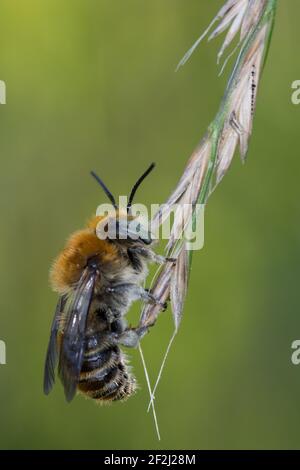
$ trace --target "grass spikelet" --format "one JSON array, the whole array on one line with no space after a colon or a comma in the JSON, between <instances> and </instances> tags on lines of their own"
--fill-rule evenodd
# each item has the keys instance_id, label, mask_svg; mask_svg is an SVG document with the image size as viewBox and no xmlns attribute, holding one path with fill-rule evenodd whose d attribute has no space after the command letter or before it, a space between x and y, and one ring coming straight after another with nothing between
<instances>
[{"instance_id":1,"label":"grass spikelet","mask_svg":"<svg viewBox=\"0 0 300 470\"><path fill-rule=\"evenodd\" d=\"M190 158L176 187L165 204L161 206L153 220L154 229L160 226L169 215L175 203L180 206L189 203L193 209L196 203L206 204L209 197L229 169L235 153L238 149L242 160L245 161L252 131L259 83L270 43L276 12L277 0L227 0L209 26L179 63L177 69L186 63L196 48L207 35L214 25L218 24L208 38L210 41L228 29L227 34L217 57L217 63L240 31L237 49L238 54L216 117L210 125L205 136ZM183 229L187 224L195 221L196 211L192 209L179 219L179 210L175 214L170 238L166 248L166 256L178 259L176 264L167 263L161 268L150 292L161 301L170 298L175 328L162 363L153 391L150 395L150 408L153 404L154 394L158 385L166 359L181 322L184 303L187 291L193 251L187 252ZM161 310L155 305L148 305L143 308L139 325L148 327L154 324Z\"/></svg>"}]
</instances>

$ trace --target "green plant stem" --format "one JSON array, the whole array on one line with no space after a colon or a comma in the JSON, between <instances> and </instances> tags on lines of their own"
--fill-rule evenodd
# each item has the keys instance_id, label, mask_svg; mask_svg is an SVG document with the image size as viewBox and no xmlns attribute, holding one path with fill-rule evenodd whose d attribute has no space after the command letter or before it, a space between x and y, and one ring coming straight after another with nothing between
<instances>
[{"instance_id":1,"label":"green plant stem","mask_svg":"<svg viewBox=\"0 0 300 470\"><path fill-rule=\"evenodd\" d=\"M206 204L206 203L211 191L211 187L218 155L218 148L220 139L226 119L228 115L228 108L230 104L231 95L236 85L236 81L242 66L243 66L243 61L251 47L257 35L263 26L269 22L269 26L267 34L266 45L264 53L263 66L265 65L270 45L274 27L277 3L277 0L268 0L263 13L255 28L248 34L243 43L230 78L217 115L209 127L208 132L212 142L210 156L207 170L200 192L198 200L198 204ZM194 229L196 222L196 213L194 210L192 222ZM189 262L191 267L193 250L189 251Z\"/></svg>"}]
</instances>

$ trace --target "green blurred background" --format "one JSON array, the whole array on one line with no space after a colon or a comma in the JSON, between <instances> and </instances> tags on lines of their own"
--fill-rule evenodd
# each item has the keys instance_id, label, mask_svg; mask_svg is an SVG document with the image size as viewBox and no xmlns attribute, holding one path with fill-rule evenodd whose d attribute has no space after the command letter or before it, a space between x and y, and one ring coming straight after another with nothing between
<instances>
[{"instance_id":1,"label":"green blurred background","mask_svg":"<svg viewBox=\"0 0 300 470\"><path fill-rule=\"evenodd\" d=\"M134 181L152 160L158 167L140 190L137 200L149 204L163 202L175 186L187 159L216 113L226 82L227 75L217 78L216 53L221 40L200 47L187 65L175 75L174 70L177 62L223 4L223 0L0 0L0 78L7 84L7 104L0 107L1 205L0 337L7 344L7 365L0 366L0 447L25 449L150 448L300 448L300 368L291 364L291 342L300 338L299 298L300 257L299 214L299 128L300 108L291 104L291 82L300 78L299 40L300 1L294 0L280 2L271 50L260 90L254 129L247 164L243 167L238 158L209 202L206 214L205 248L195 254L185 316L158 390L156 403L162 438L158 444L151 415L146 413L148 394L138 351L129 351L141 389L129 402L102 408L81 397L66 405L60 382L48 398L42 394L43 363L56 299L48 284L49 266L70 233L81 227L105 197L89 175L90 168L98 171L115 194L126 194ZM151 378L155 379L172 327L171 315L166 312L142 343ZM130 322L138 319L138 303L128 315Z\"/></svg>"}]
</instances>

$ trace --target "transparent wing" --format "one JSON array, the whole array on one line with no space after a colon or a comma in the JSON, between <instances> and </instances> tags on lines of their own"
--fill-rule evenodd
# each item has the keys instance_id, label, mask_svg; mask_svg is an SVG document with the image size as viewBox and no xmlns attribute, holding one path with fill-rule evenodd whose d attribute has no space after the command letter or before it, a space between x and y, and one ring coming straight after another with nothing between
<instances>
[{"instance_id":1,"label":"transparent wing","mask_svg":"<svg viewBox=\"0 0 300 470\"><path fill-rule=\"evenodd\" d=\"M44 373L44 392L47 396L49 394L55 382L55 369L57 364L58 354L58 347L57 338L61 316L63 311L66 300L66 296L61 296L58 301L54 317L51 328L51 332L48 346L45 364Z\"/></svg>"},{"instance_id":2,"label":"transparent wing","mask_svg":"<svg viewBox=\"0 0 300 470\"><path fill-rule=\"evenodd\" d=\"M73 294L68 299L65 314L66 319L60 351L59 364L58 370L60 378L63 384L67 401L71 401L75 395L83 360L84 352L84 345L87 317L92 299L97 271L93 266L88 266L84 271Z\"/></svg>"}]
</instances>

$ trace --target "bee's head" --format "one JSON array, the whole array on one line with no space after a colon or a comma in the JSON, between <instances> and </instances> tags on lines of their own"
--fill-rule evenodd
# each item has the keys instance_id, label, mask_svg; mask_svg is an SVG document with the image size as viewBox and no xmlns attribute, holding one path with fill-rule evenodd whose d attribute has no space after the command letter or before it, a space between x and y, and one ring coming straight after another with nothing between
<instances>
[{"instance_id":1,"label":"bee's head","mask_svg":"<svg viewBox=\"0 0 300 470\"><path fill-rule=\"evenodd\" d=\"M150 244L152 241L151 233L148 227L148 221L143 220L140 216L134 215L132 213L132 203L137 190L142 182L155 166L153 162L137 181L134 185L129 196L127 206L125 209L119 208L114 197L100 178L93 172L91 172L92 176L96 179L108 197L112 204L111 210L107 211L107 215L98 215L92 224L95 227L98 238L121 241L124 243L139 243Z\"/></svg>"}]
</instances>

